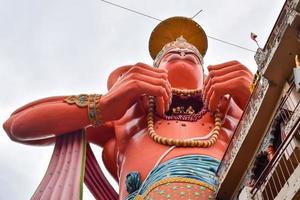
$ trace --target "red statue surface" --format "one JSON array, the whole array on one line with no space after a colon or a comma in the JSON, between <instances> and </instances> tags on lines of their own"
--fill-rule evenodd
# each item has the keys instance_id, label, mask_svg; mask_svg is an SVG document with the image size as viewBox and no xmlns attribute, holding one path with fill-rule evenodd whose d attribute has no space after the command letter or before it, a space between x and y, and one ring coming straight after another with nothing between
<instances>
[{"instance_id":1,"label":"red statue surface","mask_svg":"<svg viewBox=\"0 0 300 200\"><path fill-rule=\"evenodd\" d=\"M68 164L72 166L81 165L83 159L92 159L89 147L85 147L83 154L79 152L85 141L104 147L102 158L106 167L120 185L118 199L215 199L214 191L217 180L215 172L246 105L250 94L249 87L254 76L247 68L237 61L233 61L207 67L209 72L205 79L202 60L207 48L207 41L205 33L200 26L190 19L182 17L174 17L161 22L153 32L150 41L150 53L155 60L154 67L140 62L134 65L122 66L113 71L108 80L108 93L101 95L84 95L51 97L35 101L16 110L4 124L3 127L11 139L24 144L41 145L56 143L57 152L61 151L68 143L57 139L71 134L79 136L73 139L74 158L79 153L78 159L70 159ZM77 176L82 184L83 176L90 176L84 180L97 199L112 199L117 198L115 194L110 197L111 190L107 187L107 181L94 180L93 175L98 168L91 164L86 164L85 168L90 167L91 171L69 173L63 178L53 179L45 177L38 191L34 194L35 199L71 199L80 198L81 194L72 194L71 190L63 189L67 182L73 176ZM49 165L49 177L58 167L61 160L52 156L53 165ZM73 190L80 190L81 185L76 188L72 186ZM55 191L66 196L56 196ZM165 36L156 36L163 32ZM81 136L80 130L86 130Z\"/></svg>"}]
</instances>

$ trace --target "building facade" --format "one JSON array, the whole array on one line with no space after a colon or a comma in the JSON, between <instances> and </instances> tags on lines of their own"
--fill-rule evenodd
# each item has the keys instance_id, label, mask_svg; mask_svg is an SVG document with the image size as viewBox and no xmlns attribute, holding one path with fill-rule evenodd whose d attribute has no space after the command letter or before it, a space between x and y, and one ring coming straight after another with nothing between
<instances>
[{"instance_id":1,"label":"building facade","mask_svg":"<svg viewBox=\"0 0 300 200\"><path fill-rule=\"evenodd\" d=\"M226 199L260 199L267 200L276 199L280 200L289 199L300 199L300 93L299 89L300 85L300 68L296 68L295 60L295 56L300 54L300 4L299 0L286 0L277 20L269 37L264 48L257 50L255 57L258 67L256 85L243 116L222 160L222 162L218 170L219 181L217 198L221 200Z\"/></svg>"}]
</instances>

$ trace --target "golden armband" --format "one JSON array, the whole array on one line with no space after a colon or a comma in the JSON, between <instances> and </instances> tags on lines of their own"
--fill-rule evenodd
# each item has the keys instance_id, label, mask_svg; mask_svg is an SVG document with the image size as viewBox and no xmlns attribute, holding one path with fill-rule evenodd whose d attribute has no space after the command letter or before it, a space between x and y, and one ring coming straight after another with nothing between
<instances>
[{"instance_id":1,"label":"golden armband","mask_svg":"<svg viewBox=\"0 0 300 200\"><path fill-rule=\"evenodd\" d=\"M73 95L68 97L63 101L71 105L74 104L81 108L87 107L88 109L88 116L90 121L93 126L98 126L102 124L103 123L100 111L99 103L102 95L96 94L86 95L88 94L82 94L78 95Z\"/></svg>"}]
</instances>

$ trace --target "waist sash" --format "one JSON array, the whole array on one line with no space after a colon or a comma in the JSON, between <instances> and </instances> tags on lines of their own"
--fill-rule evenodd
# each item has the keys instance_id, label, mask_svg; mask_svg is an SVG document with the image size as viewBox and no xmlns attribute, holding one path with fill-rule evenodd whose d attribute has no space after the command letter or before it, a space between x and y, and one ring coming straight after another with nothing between
<instances>
[{"instance_id":1,"label":"waist sash","mask_svg":"<svg viewBox=\"0 0 300 200\"><path fill-rule=\"evenodd\" d=\"M132 200L136 197L145 195L148 191L154 185L159 182L163 182L163 180L168 180L172 181L172 179L179 181L182 180L182 181L189 180L189 182L202 182L204 186L208 187L209 189L214 190L217 184L216 172L219 165L220 161L216 159L209 156L201 155L188 155L185 156L174 158L163 163L154 168L151 172L147 179L134 191L127 196L126 200ZM140 180L132 177L137 177L135 172L128 174L126 181L126 185L137 185L135 182Z\"/></svg>"}]
</instances>

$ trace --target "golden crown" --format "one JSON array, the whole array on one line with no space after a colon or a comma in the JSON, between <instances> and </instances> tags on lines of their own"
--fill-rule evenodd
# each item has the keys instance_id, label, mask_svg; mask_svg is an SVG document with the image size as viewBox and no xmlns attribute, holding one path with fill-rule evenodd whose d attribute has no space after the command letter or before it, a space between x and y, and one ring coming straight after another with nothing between
<instances>
[{"instance_id":1,"label":"golden crown","mask_svg":"<svg viewBox=\"0 0 300 200\"><path fill-rule=\"evenodd\" d=\"M199 59L202 64L203 62L203 57L195 46L187 42L187 40L182 36L181 36L176 39L176 40L166 44L162 49L157 55L154 61L154 66L157 67L158 67L160 62L163 57L163 56L172 51L192 51Z\"/></svg>"},{"instance_id":2,"label":"golden crown","mask_svg":"<svg viewBox=\"0 0 300 200\"><path fill-rule=\"evenodd\" d=\"M178 16L174 17L171 17L159 23L154 29L151 34L149 41L149 51L151 56L155 61L156 64L158 64L163 56L171 50L176 48L180 50L185 49L192 51L202 60L207 50L207 37L204 31L201 26L190 18Z\"/></svg>"}]
</instances>

